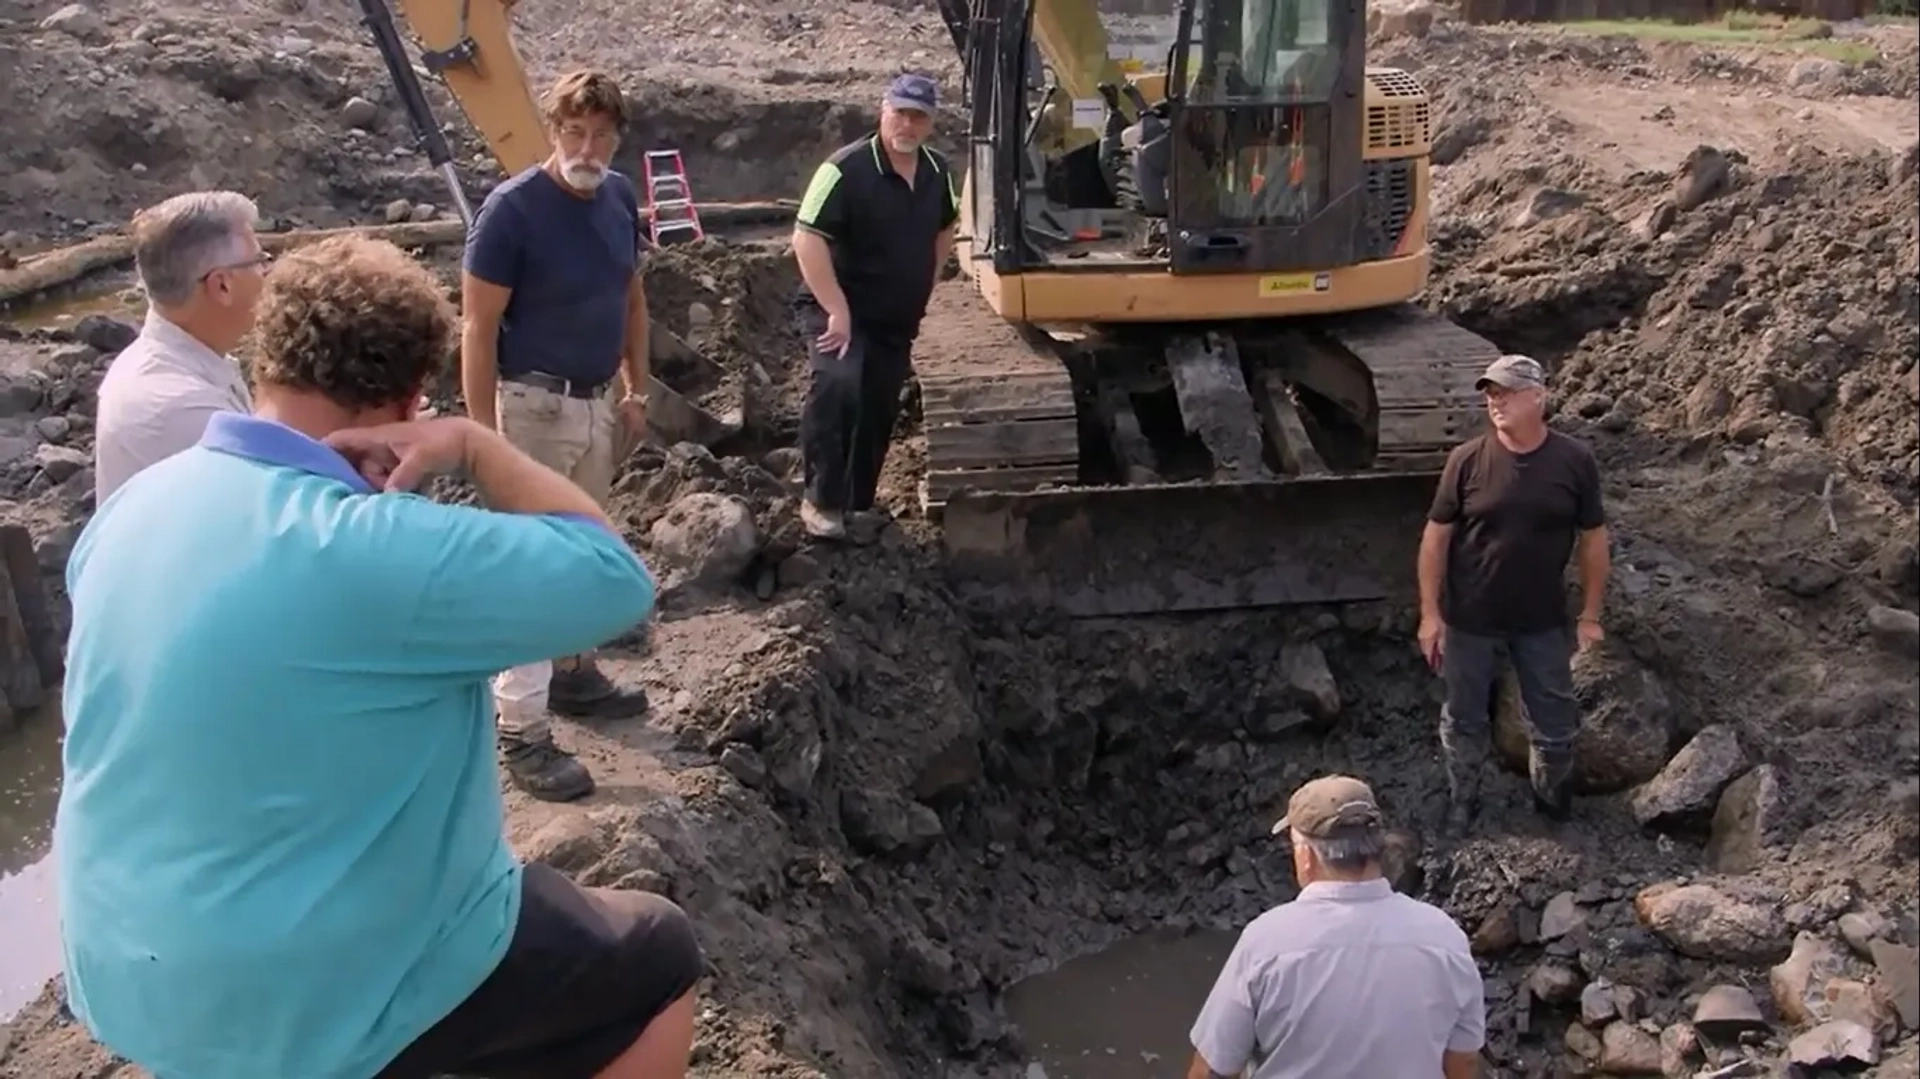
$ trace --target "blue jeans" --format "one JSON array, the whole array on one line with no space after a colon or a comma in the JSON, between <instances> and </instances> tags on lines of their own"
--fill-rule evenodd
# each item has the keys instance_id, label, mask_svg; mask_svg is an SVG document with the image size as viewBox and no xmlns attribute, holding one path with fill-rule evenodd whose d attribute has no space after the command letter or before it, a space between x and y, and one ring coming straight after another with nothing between
<instances>
[{"instance_id":1,"label":"blue jeans","mask_svg":"<svg viewBox=\"0 0 1920 1079\"><path fill-rule=\"evenodd\" d=\"M1571 767L1575 740L1580 726L1579 706L1573 692L1571 666L1576 641L1570 627L1563 626L1533 633L1509 636L1483 636L1448 627L1445 633L1442 672L1447 694L1439 730L1453 797L1463 800L1477 794L1480 777L1492 746L1492 711L1495 689L1506 663L1511 662L1517 675L1531 746L1530 773L1535 791L1546 796L1564 782Z\"/></svg>"}]
</instances>

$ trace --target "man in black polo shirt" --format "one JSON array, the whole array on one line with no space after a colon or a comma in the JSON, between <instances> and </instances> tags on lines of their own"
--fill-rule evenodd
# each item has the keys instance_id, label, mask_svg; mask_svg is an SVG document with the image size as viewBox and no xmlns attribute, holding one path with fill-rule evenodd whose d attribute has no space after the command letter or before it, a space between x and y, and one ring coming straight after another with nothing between
<instances>
[{"instance_id":1,"label":"man in black polo shirt","mask_svg":"<svg viewBox=\"0 0 1920 1079\"><path fill-rule=\"evenodd\" d=\"M878 132L836 151L816 171L799 208L793 246L804 282L795 303L800 332L809 343L811 380L800 424L806 487L800 513L808 534L823 538L846 537L846 513L870 511L896 419L900 392L911 366L910 351L939 270L951 250L959 203L951 169L942 155L926 146L938 104L937 87L930 77L908 74L894 80L883 101Z\"/></svg>"},{"instance_id":2,"label":"man in black polo shirt","mask_svg":"<svg viewBox=\"0 0 1920 1079\"><path fill-rule=\"evenodd\" d=\"M1543 368L1527 356L1508 355L1494 361L1475 385L1485 396L1491 429L1456 448L1446 462L1423 536L1419 557L1420 645L1428 661L1445 678L1446 698L1440 730L1450 786L1449 832L1464 835L1477 808L1480 779L1490 745L1491 694L1505 661L1514 665L1531 729L1530 779L1537 807L1557 819L1568 814L1568 783L1580 718L1571 678L1571 656L1603 639L1600 617L1610 558L1597 461L1584 443L1549 429L1545 419L1546 389ZM1569 628L1563 581L1565 566L1575 549L1583 601L1577 621Z\"/></svg>"}]
</instances>

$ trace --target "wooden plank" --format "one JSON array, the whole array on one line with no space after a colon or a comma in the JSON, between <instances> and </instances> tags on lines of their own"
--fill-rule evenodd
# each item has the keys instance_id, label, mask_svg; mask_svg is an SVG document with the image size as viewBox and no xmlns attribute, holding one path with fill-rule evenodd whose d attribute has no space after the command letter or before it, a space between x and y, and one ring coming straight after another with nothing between
<instances>
[{"instance_id":1,"label":"wooden plank","mask_svg":"<svg viewBox=\"0 0 1920 1079\"><path fill-rule=\"evenodd\" d=\"M44 703L45 695L33 649L17 604L10 572L0 572L0 689L15 715L30 713ZM4 562L0 562L0 570L7 569Z\"/></svg>"},{"instance_id":2,"label":"wooden plank","mask_svg":"<svg viewBox=\"0 0 1920 1079\"><path fill-rule=\"evenodd\" d=\"M1292 475L1311 475L1330 471L1315 447L1285 383L1276 372L1264 371L1261 375L1262 391L1255 396L1280 459L1283 471Z\"/></svg>"},{"instance_id":3,"label":"wooden plank","mask_svg":"<svg viewBox=\"0 0 1920 1079\"><path fill-rule=\"evenodd\" d=\"M1011 423L949 425L926 428L928 470L994 466L1004 464L1029 464L1077 461L1079 451L1078 424L1071 420L1045 420Z\"/></svg>"},{"instance_id":4,"label":"wooden plank","mask_svg":"<svg viewBox=\"0 0 1920 1079\"><path fill-rule=\"evenodd\" d=\"M15 602L31 647L42 686L51 687L60 685L64 673L64 647L54 628L52 616L31 533L22 525L0 525L0 563L12 579Z\"/></svg>"},{"instance_id":5,"label":"wooden plank","mask_svg":"<svg viewBox=\"0 0 1920 1079\"><path fill-rule=\"evenodd\" d=\"M929 471L923 485L923 503L934 505L943 504L956 493L966 490L997 491L1029 491L1045 485L1075 485L1078 480L1078 465L1036 465L995 469Z\"/></svg>"}]
</instances>

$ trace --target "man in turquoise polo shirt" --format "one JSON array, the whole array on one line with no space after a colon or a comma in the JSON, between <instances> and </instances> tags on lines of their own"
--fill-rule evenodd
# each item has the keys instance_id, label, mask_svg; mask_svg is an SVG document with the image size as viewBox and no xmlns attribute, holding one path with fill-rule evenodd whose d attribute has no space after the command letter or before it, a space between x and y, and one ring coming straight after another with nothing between
<instances>
[{"instance_id":1,"label":"man in turquoise polo shirt","mask_svg":"<svg viewBox=\"0 0 1920 1079\"><path fill-rule=\"evenodd\" d=\"M262 303L253 416L215 416L199 445L142 471L109 499L78 541L68 572L75 613L66 690L65 781L55 832L70 1006L104 1044L164 1079L422 1079L442 1073L549 1079L634 1079L685 1074L702 958L686 915L661 896L580 888L550 868L518 865L503 837L489 678L503 667L594 647L643 619L653 602L653 580L588 494L469 419L409 420L423 384L452 349L455 319L431 274L389 244L351 236L301 249L274 270ZM442 505L406 492L431 474L458 470L472 479L488 509Z\"/></svg>"}]
</instances>

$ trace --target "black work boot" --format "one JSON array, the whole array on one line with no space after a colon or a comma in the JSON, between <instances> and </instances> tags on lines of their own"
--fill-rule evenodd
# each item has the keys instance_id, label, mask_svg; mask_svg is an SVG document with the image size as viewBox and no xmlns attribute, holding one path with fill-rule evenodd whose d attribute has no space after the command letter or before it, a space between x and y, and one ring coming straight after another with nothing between
<instances>
[{"instance_id":1,"label":"black work boot","mask_svg":"<svg viewBox=\"0 0 1920 1079\"><path fill-rule=\"evenodd\" d=\"M549 707L555 712L575 718L622 718L643 713L649 704L643 690L623 690L615 684L592 662L583 662L571 668L564 668L555 663L548 690Z\"/></svg>"},{"instance_id":2,"label":"black work boot","mask_svg":"<svg viewBox=\"0 0 1920 1079\"><path fill-rule=\"evenodd\" d=\"M515 786L535 798L551 802L567 802L579 799L593 792L595 785L590 773L574 756L560 749L549 737L530 741L503 733L498 736L498 746L503 764Z\"/></svg>"},{"instance_id":3,"label":"black work boot","mask_svg":"<svg viewBox=\"0 0 1920 1079\"><path fill-rule=\"evenodd\" d=\"M1571 817L1571 785L1572 753L1546 753L1535 747L1529 754L1529 778L1536 810L1553 821L1565 821Z\"/></svg>"}]
</instances>

